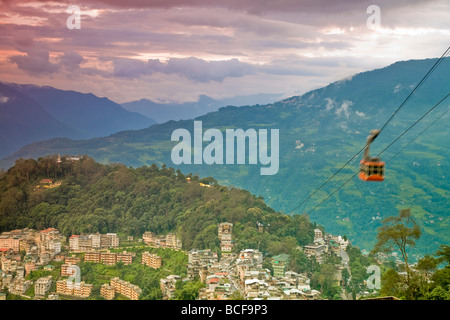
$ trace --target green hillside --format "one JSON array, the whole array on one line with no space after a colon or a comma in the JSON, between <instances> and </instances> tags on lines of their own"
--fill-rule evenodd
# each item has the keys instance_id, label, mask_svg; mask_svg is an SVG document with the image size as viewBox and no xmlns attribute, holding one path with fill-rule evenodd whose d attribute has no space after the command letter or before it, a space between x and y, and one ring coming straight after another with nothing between
<instances>
[{"instance_id":1,"label":"green hillside","mask_svg":"<svg viewBox=\"0 0 450 320\"><path fill-rule=\"evenodd\" d=\"M314 228L319 227L304 216L290 217L277 212L267 206L261 198L251 195L248 191L221 186L212 178L201 179L190 174L186 176L172 168L152 166L133 169L120 164L102 165L87 157L77 161L70 161L62 156L62 163L57 164L56 158L44 157L37 161L30 159L17 161L15 166L0 175L0 232L25 227L36 229L56 228L67 236L83 233L99 233L116 232L123 235L141 236L146 231L151 231L157 234L177 233L181 239L185 250L195 249L209 249L220 252L220 246L217 231L218 223L227 221L234 224L234 241L237 249L254 248L270 254L289 253L299 245L305 245L311 242L314 236ZM264 233L258 232L258 222L271 226Z\"/></svg>"}]
</instances>

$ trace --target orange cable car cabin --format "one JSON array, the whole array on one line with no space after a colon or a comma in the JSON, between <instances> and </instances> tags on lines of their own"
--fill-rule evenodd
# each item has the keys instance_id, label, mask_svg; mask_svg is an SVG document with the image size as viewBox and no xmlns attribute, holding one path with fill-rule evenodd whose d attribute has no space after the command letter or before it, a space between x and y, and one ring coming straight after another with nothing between
<instances>
[{"instance_id":1,"label":"orange cable car cabin","mask_svg":"<svg viewBox=\"0 0 450 320\"><path fill-rule=\"evenodd\" d=\"M379 133L379 130L371 130L369 135L367 141L364 151L364 156L360 163L360 167L359 178L363 181L383 181L385 173L385 163L378 157L373 157L369 155L370 144L375 140Z\"/></svg>"}]
</instances>

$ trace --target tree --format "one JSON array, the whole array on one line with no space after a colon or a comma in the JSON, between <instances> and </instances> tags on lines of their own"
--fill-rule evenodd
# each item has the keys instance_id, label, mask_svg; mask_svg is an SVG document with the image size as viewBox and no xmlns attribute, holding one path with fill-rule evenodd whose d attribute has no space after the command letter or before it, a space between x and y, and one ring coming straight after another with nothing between
<instances>
[{"instance_id":1,"label":"tree","mask_svg":"<svg viewBox=\"0 0 450 320\"><path fill-rule=\"evenodd\" d=\"M176 283L176 287L175 298L178 300L194 300L198 297L200 289L205 287L205 286L202 282L198 281L189 281L189 282L178 284L178 282Z\"/></svg>"},{"instance_id":2,"label":"tree","mask_svg":"<svg viewBox=\"0 0 450 320\"><path fill-rule=\"evenodd\" d=\"M401 288L401 278L399 274L393 269L389 269L385 272L384 272L381 278L382 286L380 292L381 295L390 296L397 296L400 294Z\"/></svg>"},{"instance_id":3,"label":"tree","mask_svg":"<svg viewBox=\"0 0 450 320\"><path fill-rule=\"evenodd\" d=\"M441 245L436 253L437 258L438 256L438 261L441 262L445 262L448 264L450 264L450 246L448 245Z\"/></svg>"},{"instance_id":4,"label":"tree","mask_svg":"<svg viewBox=\"0 0 450 320\"><path fill-rule=\"evenodd\" d=\"M438 263L437 259L436 259L429 255L426 255L418 261L417 266L416 268L424 273L426 281L427 279L428 281L429 276L436 268Z\"/></svg>"},{"instance_id":5,"label":"tree","mask_svg":"<svg viewBox=\"0 0 450 320\"><path fill-rule=\"evenodd\" d=\"M449 300L450 298L450 293L438 285L438 286L429 293L425 295L425 299L428 300Z\"/></svg>"},{"instance_id":6,"label":"tree","mask_svg":"<svg viewBox=\"0 0 450 320\"><path fill-rule=\"evenodd\" d=\"M382 220L382 225L379 229L377 236L378 240L374 247L373 252L392 252L396 248L400 251L404 262L405 262L406 274L407 275L406 282L409 287L410 281L410 270L408 262L407 246L415 246L415 241L419 239L421 235L421 231L411 214L409 209L399 211L399 216L393 216Z\"/></svg>"}]
</instances>

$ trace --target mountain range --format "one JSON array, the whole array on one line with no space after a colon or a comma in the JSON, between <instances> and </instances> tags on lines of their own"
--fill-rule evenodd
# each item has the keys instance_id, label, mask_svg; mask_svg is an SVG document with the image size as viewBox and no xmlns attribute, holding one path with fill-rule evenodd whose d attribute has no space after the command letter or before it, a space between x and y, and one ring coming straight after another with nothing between
<instances>
[{"instance_id":1,"label":"mountain range","mask_svg":"<svg viewBox=\"0 0 450 320\"><path fill-rule=\"evenodd\" d=\"M233 106L238 106L260 104L264 104L277 101L281 98L282 94L255 94L257 95L242 96L220 99L214 99L206 95L200 95L197 101L193 102L177 103L158 103L147 99L143 99L121 104L123 108L129 111L139 113L153 119L159 123L163 123L172 120L183 120L192 119L210 112L217 111L220 107L232 105Z\"/></svg>"},{"instance_id":2,"label":"mountain range","mask_svg":"<svg viewBox=\"0 0 450 320\"><path fill-rule=\"evenodd\" d=\"M193 120L170 121L139 130L120 132L106 137L87 140L54 139L32 143L2 160L0 167L9 168L17 158L35 158L49 154L87 154L102 163L117 162L136 167L153 163L216 178L220 183L246 189L252 193L263 197L272 208L289 214L306 213L333 234L347 235L361 248L370 250L376 241L376 231L384 217L396 215L400 209L410 208L423 233L414 253L433 253L439 245L449 243L450 212L448 175L450 151L448 143L449 131L447 110L450 104L447 99L410 130L406 131L411 125L450 91L450 59L446 58L427 79L398 113L393 114L437 60L432 59L401 61L384 68L363 72L302 95L267 104L237 107L229 106L196 118L203 126L203 130L214 128L223 131L228 128L279 129L279 172L271 176L260 176L260 165L241 164L237 165L173 164L171 157L172 148L178 143L170 140L174 129L185 129L193 133ZM389 118L389 123L372 145L371 152L375 155L381 153L382 159L386 161L386 176L384 182L364 182L352 177L358 169L358 164L369 130L383 127ZM347 161L348 165L333 177L334 173ZM328 183L318 189L328 179Z\"/></svg>"},{"instance_id":3,"label":"mountain range","mask_svg":"<svg viewBox=\"0 0 450 320\"><path fill-rule=\"evenodd\" d=\"M58 137L77 139L86 139L105 136L124 130L139 129L145 128L156 123L154 120L137 113L127 111L118 104L106 98L101 98L91 94L62 90L46 86L26 85L6 83L0 83L0 146L0 156L3 157L31 142Z\"/></svg>"}]
</instances>

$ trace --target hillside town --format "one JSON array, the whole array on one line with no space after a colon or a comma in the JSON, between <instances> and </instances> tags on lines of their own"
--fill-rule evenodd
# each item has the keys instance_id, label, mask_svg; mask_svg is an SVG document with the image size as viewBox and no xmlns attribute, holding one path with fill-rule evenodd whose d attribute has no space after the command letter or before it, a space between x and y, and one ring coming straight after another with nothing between
<instances>
[{"instance_id":1,"label":"hillside town","mask_svg":"<svg viewBox=\"0 0 450 320\"><path fill-rule=\"evenodd\" d=\"M40 299L55 300L72 298L83 299L91 297L93 284L81 281L79 263L84 262L109 266L118 264L127 265L139 263L153 269L158 269L164 267L164 259L149 250L153 248L182 251L182 242L175 234L157 235L147 230L136 243L149 249L138 255L134 252L127 252L116 233L71 235L68 239L56 229L50 228L39 231L25 228L1 233L0 238L1 269L0 274L0 299L6 299L7 294L19 296L25 299ZM198 300L226 300L238 296L248 300L306 300L321 299L321 291L311 289L309 278L306 273L302 274L289 270L290 255L284 254L268 257L257 249L250 248L236 252L233 237L233 223L219 223L217 232L222 252L193 249L184 253L188 256L186 279L175 273L159 280L163 299L174 299L177 286L177 282L200 281L205 285L198 293ZM348 258L345 253L349 241L338 236L323 235L321 229L316 229L313 243L298 248L309 258L313 258L320 263L329 255L333 253L342 258L342 263L335 266L337 271L335 281L338 285L341 281L341 270L348 268ZM143 289L134 284L117 277L112 277L100 287L100 295L103 299L110 300L120 297L138 301ZM41 270L43 276L32 281L28 275ZM263 261L269 261L272 270L263 267ZM128 242L134 237L127 237Z\"/></svg>"}]
</instances>

